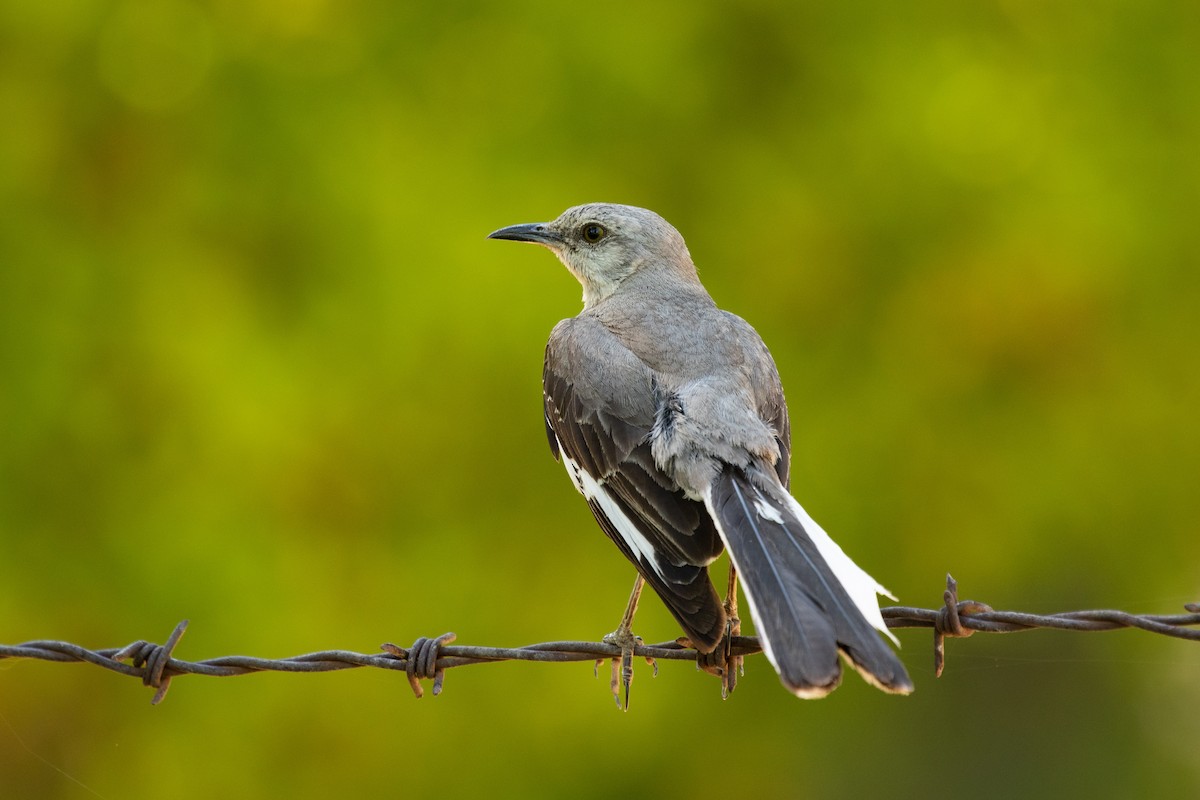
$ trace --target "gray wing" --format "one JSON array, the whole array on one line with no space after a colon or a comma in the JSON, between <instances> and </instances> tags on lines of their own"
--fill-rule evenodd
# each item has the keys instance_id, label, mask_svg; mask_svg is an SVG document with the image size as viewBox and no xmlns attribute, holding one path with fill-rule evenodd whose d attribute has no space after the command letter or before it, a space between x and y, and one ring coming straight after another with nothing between
<instances>
[{"instance_id":1,"label":"gray wing","mask_svg":"<svg viewBox=\"0 0 1200 800\"><path fill-rule=\"evenodd\" d=\"M564 461L578 490L583 494L602 529L662 599L698 649L709 651L720 642L726 621L723 606L708 578L706 566L722 552L723 544L703 503L687 499L673 479L658 469L651 454L649 441L658 402L653 372L599 323L585 317L562 321L552 332L546 351L543 376L545 423L554 456Z\"/></svg>"},{"instance_id":2,"label":"gray wing","mask_svg":"<svg viewBox=\"0 0 1200 800\"><path fill-rule=\"evenodd\" d=\"M765 343L751 325L733 313L723 311L724 316L737 330L737 338L743 345L742 359L751 376L751 385L755 387L758 414L773 429L781 456L774 466L782 485L786 490L790 485L790 464L791 434L787 405L776 365Z\"/></svg>"}]
</instances>

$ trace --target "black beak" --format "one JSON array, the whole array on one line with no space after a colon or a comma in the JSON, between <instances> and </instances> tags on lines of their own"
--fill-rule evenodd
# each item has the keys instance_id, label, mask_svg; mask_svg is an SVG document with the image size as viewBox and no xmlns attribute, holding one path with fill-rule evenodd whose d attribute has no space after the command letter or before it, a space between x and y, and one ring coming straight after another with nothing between
<instances>
[{"instance_id":1,"label":"black beak","mask_svg":"<svg viewBox=\"0 0 1200 800\"><path fill-rule=\"evenodd\" d=\"M562 243L562 237L546 223L528 223L504 227L489 234L487 238L492 239L508 240L535 243L548 246L554 246Z\"/></svg>"}]
</instances>

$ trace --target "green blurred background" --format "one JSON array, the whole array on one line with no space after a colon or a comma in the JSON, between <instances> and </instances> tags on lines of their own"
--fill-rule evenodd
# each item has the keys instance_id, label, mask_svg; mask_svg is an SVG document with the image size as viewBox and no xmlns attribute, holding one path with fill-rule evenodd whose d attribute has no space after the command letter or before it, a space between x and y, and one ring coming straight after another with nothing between
<instances>
[{"instance_id":1,"label":"green blurred background","mask_svg":"<svg viewBox=\"0 0 1200 800\"><path fill-rule=\"evenodd\" d=\"M910 605L937 605L947 570L970 596L1003 608L1045 612L1102 606L1171 614L1200 597L1200 369L1200 7L1193 2L708 4L144 2L1 2L0 38L0 642L56 637L96 648L165 637L180 618L192 619L179 657L284 656L330 647L363 650L454 629L463 643L501 645L597 636L615 627L633 577L549 456L540 421L541 346L554 322L579 310L579 287L547 252L483 238L501 225L552 218L568 205L600 199L654 207L683 231L712 295L757 326L778 359L793 413L793 491L847 550ZM619 713L589 665L498 665L450 672L443 696L414 701L402 676L380 672L179 679L161 707L138 682L86 666L0 661L0 798L118 797L145 786L177 798L396 795L875 797L1194 797L1200 794L1200 647L1136 632L1089 635L1048 632L950 642L947 675L933 679L928 632L900 632L916 695L884 697L853 676L826 701L789 697L760 657L726 703L715 680L677 662L638 672L631 713ZM678 634L657 599L644 602L638 631L655 642Z\"/></svg>"}]
</instances>

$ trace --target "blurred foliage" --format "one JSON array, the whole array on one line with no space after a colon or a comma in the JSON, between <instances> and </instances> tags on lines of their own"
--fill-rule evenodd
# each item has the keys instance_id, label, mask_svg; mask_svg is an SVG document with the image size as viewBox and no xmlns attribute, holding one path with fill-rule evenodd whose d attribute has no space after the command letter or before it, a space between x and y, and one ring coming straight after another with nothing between
<instances>
[{"instance_id":1,"label":"blurred foliage","mask_svg":"<svg viewBox=\"0 0 1200 800\"><path fill-rule=\"evenodd\" d=\"M1200 363L1200 49L1200 6L1190 2L668 3L573 6L556 2L0 1L0 641L58 637L98 647L166 636L179 618L193 619L180 656L285 655L335 646L361 650L454 629L463 642L500 645L599 635L616 625L632 576L549 457L540 422L540 351L552 323L578 310L578 287L546 252L483 239L500 225L551 218L572 204L602 199L654 207L683 232L716 299L758 326L780 363L794 418L796 494L854 556L909 604L936 605L947 569L980 601L1032 612L1103 606L1174 613L1200 589ZM380 673L180 680L161 708L138 683L85 667L0 663L0 797L115 797L135 787L169 786L171 796L324 797L372 792L597 797L792 796L1195 797L1200 791L1198 651L1136 632L1088 636L1044 632L950 643L948 675L934 682L927 635L901 634L919 692L906 700L879 695L856 678L821 703L789 698L760 658L724 704L715 681L678 664L638 676L631 714L619 714L588 666L503 665L452 672L442 697L414 702L403 680ZM639 631L653 641L678 634L657 600L643 603Z\"/></svg>"}]
</instances>

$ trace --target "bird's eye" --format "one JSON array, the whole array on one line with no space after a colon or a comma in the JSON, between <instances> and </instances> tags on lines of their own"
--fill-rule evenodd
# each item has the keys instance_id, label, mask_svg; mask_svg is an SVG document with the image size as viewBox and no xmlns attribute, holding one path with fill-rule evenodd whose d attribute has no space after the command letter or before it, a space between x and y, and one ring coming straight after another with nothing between
<instances>
[{"instance_id":1,"label":"bird's eye","mask_svg":"<svg viewBox=\"0 0 1200 800\"><path fill-rule=\"evenodd\" d=\"M581 234L586 241L593 244L599 242L607 233L604 227L596 223L587 223L581 229Z\"/></svg>"}]
</instances>

